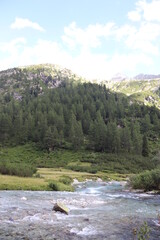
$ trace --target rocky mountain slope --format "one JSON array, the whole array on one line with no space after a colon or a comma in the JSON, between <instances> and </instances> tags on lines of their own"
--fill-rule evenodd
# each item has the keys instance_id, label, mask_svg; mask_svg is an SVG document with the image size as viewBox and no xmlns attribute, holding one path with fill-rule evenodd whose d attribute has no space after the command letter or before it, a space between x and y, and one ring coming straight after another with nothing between
<instances>
[{"instance_id":1,"label":"rocky mountain slope","mask_svg":"<svg viewBox=\"0 0 160 240\"><path fill-rule=\"evenodd\" d=\"M43 94L44 90L48 88L54 88L66 83L66 82L70 81L83 81L83 79L75 74L71 71L67 69L61 67L57 65L47 64L42 64L40 65L33 65L25 67L21 67L10 69L3 71L0 72L0 92L1 98L6 97L7 99L8 95L12 95L15 99L21 100L24 94L28 93L32 94L37 95Z\"/></svg>"},{"instance_id":2,"label":"rocky mountain slope","mask_svg":"<svg viewBox=\"0 0 160 240\"><path fill-rule=\"evenodd\" d=\"M144 105L152 106L154 105L160 109L160 78L155 78L157 79L139 79L125 80L117 82L107 82L106 84L112 91L117 92L123 93L129 97L131 101L136 101L142 103L146 104Z\"/></svg>"},{"instance_id":3,"label":"rocky mountain slope","mask_svg":"<svg viewBox=\"0 0 160 240\"><path fill-rule=\"evenodd\" d=\"M5 97L6 99L13 95L14 99L21 100L24 94L28 93L36 96L43 94L46 89L56 88L65 84L69 82L81 82L88 81L75 74L70 70L61 67L57 65L49 64L42 64L38 65L33 65L24 67L20 67L6 70L0 72L0 101ZM125 76L118 75L109 81L105 81L101 82L101 83L106 85L109 89L115 92L123 93L129 97L131 101L136 101L141 103L145 103L146 105L150 106L154 105L160 109L160 75L155 75L139 74L133 79L129 79Z\"/></svg>"}]
</instances>

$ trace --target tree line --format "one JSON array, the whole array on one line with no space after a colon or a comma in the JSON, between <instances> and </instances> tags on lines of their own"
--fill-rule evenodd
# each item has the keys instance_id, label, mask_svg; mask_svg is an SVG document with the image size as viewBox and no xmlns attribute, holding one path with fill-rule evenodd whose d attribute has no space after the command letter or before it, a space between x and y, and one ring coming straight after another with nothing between
<instances>
[{"instance_id":1,"label":"tree line","mask_svg":"<svg viewBox=\"0 0 160 240\"><path fill-rule=\"evenodd\" d=\"M132 102L124 95L110 92L106 87L95 84L88 83L80 84L76 84L70 83L55 89L45 90L44 94L38 95L28 91L21 101L16 100L12 97L6 98L6 103L0 105L0 142L3 146L4 144L13 145L24 144L27 142L35 142L40 147L49 151L59 148L69 148L74 150L84 148L100 152L119 153L123 152L143 155L148 156L149 152L148 139L154 141L159 137L160 123L160 111L154 107L148 107L144 105Z\"/></svg>"}]
</instances>

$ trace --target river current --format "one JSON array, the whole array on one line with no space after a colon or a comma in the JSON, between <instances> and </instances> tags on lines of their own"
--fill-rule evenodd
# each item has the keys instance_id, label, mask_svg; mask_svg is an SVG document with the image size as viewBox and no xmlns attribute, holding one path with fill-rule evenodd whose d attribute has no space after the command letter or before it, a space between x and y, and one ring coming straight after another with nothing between
<instances>
[{"instance_id":1,"label":"river current","mask_svg":"<svg viewBox=\"0 0 160 240\"><path fill-rule=\"evenodd\" d=\"M106 239L111 240L129 240L138 239L134 235L134 229L139 229L143 224L145 220L150 228L150 240L156 240L160 239L160 225L158 221L158 215L160 212L160 195L156 195L141 193L135 193L131 192L122 184L118 182L98 182L88 181L84 183L79 183L75 185L75 192L71 193L67 192L53 192L31 191L0 191L0 240L56 240L95 240L102 240ZM69 215L52 211L53 206L57 201L65 204L70 210Z\"/></svg>"}]
</instances>

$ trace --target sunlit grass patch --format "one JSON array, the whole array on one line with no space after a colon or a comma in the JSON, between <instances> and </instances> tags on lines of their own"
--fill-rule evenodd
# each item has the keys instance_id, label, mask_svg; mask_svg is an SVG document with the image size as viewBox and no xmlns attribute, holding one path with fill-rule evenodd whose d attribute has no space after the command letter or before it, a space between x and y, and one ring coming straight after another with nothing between
<instances>
[{"instance_id":1,"label":"sunlit grass patch","mask_svg":"<svg viewBox=\"0 0 160 240\"><path fill-rule=\"evenodd\" d=\"M4 175L0 175L0 190L48 190L48 184L43 180L45 179L37 178L27 178L14 176Z\"/></svg>"}]
</instances>

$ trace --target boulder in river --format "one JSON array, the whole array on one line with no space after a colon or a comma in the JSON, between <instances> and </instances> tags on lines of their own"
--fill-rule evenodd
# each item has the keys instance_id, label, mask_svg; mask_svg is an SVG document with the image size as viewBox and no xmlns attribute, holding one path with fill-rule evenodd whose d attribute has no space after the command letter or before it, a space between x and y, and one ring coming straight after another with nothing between
<instances>
[{"instance_id":1,"label":"boulder in river","mask_svg":"<svg viewBox=\"0 0 160 240\"><path fill-rule=\"evenodd\" d=\"M58 211L64 213L68 215L69 211L69 210L64 204L60 203L55 203L55 204L52 210L56 211L57 212Z\"/></svg>"}]
</instances>

